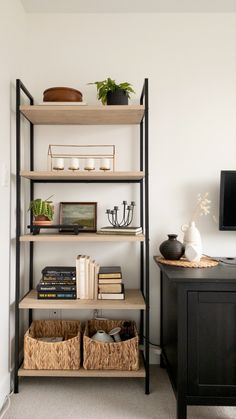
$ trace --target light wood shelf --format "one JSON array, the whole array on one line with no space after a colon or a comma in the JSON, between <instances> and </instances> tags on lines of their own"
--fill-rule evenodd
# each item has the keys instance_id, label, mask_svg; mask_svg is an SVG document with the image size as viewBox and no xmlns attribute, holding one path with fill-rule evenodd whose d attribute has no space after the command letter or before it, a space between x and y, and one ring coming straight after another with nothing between
<instances>
[{"instance_id":1,"label":"light wood shelf","mask_svg":"<svg viewBox=\"0 0 236 419\"><path fill-rule=\"evenodd\" d=\"M72 234L57 233L53 234L49 233L40 233L36 235L27 234L20 236L20 241L23 242L141 242L145 240L145 235L141 234L135 236L127 235L121 235L90 233L79 233L78 235Z\"/></svg>"},{"instance_id":2,"label":"light wood shelf","mask_svg":"<svg viewBox=\"0 0 236 419\"><path fill-rule=\"evenodd\" d=\"M49 181L58 180L100 180L98 181L105 180L110 180L112 181L117 180L138 181L144 179L144 172L141 171L137 172L126 172L122 171L112 172L113 171L108 172L104 172L100 171L92 172L83 171L79 172L65 171L58 172L50 171L21 171L19 176L32 180L51 180Z\"/></svg>"},{"instance_id":3,"label":"light wood shelf","mask_svg":"<svg viewBox=\"0 0 236 419\"><path fill-rule=\"evenodd\" d=\"M20 309L84 309L93 310L97 309L118 310L145 310L145 302L142 294L140 290L136 289L125 289L125 300L82 300L78 299L74 300L45 300L37 299L37 290L32 290L20 301L19 306Z\"/></svg>"},{"instance_id":4,"label":"light wood shelf","mask_svg":"<svg viewBox=\"0 0 236 419\"><path fill-rule=\"evenodd\" d=\"M25 370L22 365L18 371L18 376L39 377L98 377L103 378L110 377L119 378L117 377L124 378L145 378L145 369L141 355L140 357L140 369L137 371L131 371L109 370L86 370L82 367L78 370Z\"/></svg>"},{"instance_id":5,"label":"light wood shelf","mask_svg":"<svg viewBox=\"0 0 236 419\"><path fill-rule=\"evenodd\" d=\"M144 107L143 105L95 106L88 106L74 105L72 106L68 105L64 106L44 105L21 105L20 108L21 113L31 122L34 124L43 125L63 125L67 124L90 125L108 125L131 124L139 124L144 116Z\"/></svg>"}]
</instances>

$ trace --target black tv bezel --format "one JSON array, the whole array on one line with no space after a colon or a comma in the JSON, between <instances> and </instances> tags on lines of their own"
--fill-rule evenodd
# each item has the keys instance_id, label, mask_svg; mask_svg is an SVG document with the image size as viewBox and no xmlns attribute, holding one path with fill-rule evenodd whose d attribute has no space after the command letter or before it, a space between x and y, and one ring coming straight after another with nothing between
<instances>
[{"instance_id":1,"label":"black tv bezel","mask_svg":"<svg viewBox=\"0 0 236 419\"><path fill-rule=\"evenodd\" d=\"M236 170L223 170L222 172L221 170L220 185L220 199L219 218L219 230L224 231L236 231L236 225L234 226L226 226L223 224L224 216L224 201L225 187L225 183L226 175L229 174L234 174L236 177Z\"/></svg>"}]
</instances>

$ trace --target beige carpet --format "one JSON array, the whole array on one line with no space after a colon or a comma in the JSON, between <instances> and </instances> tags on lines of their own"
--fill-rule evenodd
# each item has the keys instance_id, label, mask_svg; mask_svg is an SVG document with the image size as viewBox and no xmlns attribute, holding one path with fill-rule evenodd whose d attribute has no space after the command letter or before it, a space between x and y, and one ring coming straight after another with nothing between
<instances>
[{"instance_id":1,"label":"beige carpet","mask_svg":"<svg viewBox=\"0 0 236 419\"><path fill-rule=\"evenodd\" d=\"M144 381L141 379L126 379L70 378L63 379L61 378L23 378L20 382L20 393L12 396L10 408L5 415L3 419L125 419L176 419L176 409L175 398L168 378L165 371L156 366L152 366L151 371L151 395L144 395ZM190 406L188 409L188 419L236 419L236 407L200 407Z\"/></svg>"}]
</instances>

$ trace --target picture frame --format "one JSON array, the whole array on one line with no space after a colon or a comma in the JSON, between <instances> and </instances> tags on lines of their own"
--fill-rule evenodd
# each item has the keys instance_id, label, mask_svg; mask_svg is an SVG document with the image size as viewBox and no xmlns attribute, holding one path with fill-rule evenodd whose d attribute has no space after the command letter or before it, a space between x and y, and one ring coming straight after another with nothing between
<instances>
[{"instance_id":1,"label":"picture frame","mask_svg":"<svg viewBox=\"0 0 236 419\"><path fill-rule=\"evenodd\" d=\"M80 225L79 231L84 232L97 232L97 202L60 202L59 213L59 219L60 225L67 224L65 225L72 224L76 224ZM65 228L61 227L60 232L66 232L73 231L73 229Z\"/></svg>"}]
</instances>

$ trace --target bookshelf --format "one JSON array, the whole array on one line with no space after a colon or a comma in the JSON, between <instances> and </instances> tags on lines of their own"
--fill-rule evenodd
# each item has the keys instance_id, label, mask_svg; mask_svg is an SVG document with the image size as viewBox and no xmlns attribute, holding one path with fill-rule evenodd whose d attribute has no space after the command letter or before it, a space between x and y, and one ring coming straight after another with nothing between
<instances>
[{"instance_id":1,"label":"bookshelf","mask_svg":"<svg viewBox=\"0 0 236 419\"><path fill-rule=\"evenodd\" d=\"M20 108L21 113L28 119L28 121L35 125L66 125L70 124L83 125L116 125L125 124L129 125L142 123L141 122L144 116L145 108L143 105L129 105L127 109L127 105L111 106L64 106L36 105L32 106L25 105L21 105Z\"/></svg>"},{"instance_id":2,"label":"bookshelf","mask_svg":"<svg viewBox=\"0 0 236 419\"><path fill-rule=\"evenodd\" d=\"M54 242L143 242L145 239L145 235L141 234L135 236L121 235L108 235L96 233L79 233L78 235L68 234L60 234L41 233L36 235L27 234L20 236L20 242L48 242L46 241Z\"/></svg>"},{"instance_id":3,"label":"bookshelf","mask_svg":"<svg viewBox=\"0 0 236 419\"><path fill-rule=\"evenodd\" d=\"M149 395L149 244L148 159L148 80L145 78L139 105L117 106L68 106L34 105L34 98L18 78L16 93L16 222L16 273L15 302L16 306L15 315L15 355L14 388L16 394L19 390L19 377L30 377L37 376L48 377L52 376L65 377L130 377L143 378L145 382L145 393ZM141 354L141 365L139 371L86 370L82 367L76 371L40 370L25 370L21 364L20 354L22 346L22 337L20 333L20 317L23 310L28 310L30 326L33 316L34 309L41 310L59 309L66 310L138 310L140 314L140 339L144 348ZM29 185L30 195L30 200L34 199L34 184L39 183L58 183L62 184L85 183L114 183L140 184L140 224L143 228L144 233L136 236L116 235L107 235L95 233L64 234L44 232L34 235L23 231L21 222L22 180ZM140 276L137 280L138 284L137 290L125 288L125 300L38 300L33 280L34 246L48 243L50 249L50 243L83 242L110 242L114 244L121 242L131 242L140 246ZM62 171L64 172L34 171L34 125L72 125L140 125L140 134L136 144L139 148L140 162L138 171L80 172ZM29 171L21 167L22 142L21 133L21 122L23 118L29 122L30 142L29 150L30 164ZM28 291L23 298L20 284L21 270L21 248L24 244L29 246L29 272L24 274L28 276ZM21 104L23 94L29 101L29 105ZM141 338L145 335L145 339Z\"/></svg>"},{"instance_id":4,"label":"bookshelf","mask_svg":"<svg viewBox=\"0 0 236 419\"><path fill-rule=\"evenodd\" d=\"M118 171L112 172L90 172L89 174L86 172L76 172L66 171L60 172L40 171L42 172L36 171L21 171L20 176L27 179L37 181L64 181L62 180L80 181L84 180L85 181L107 181L107 182L116 180L117 181L127 180L132 181L141 181L144 177L144 171L134 172L116 172Z\"/></svg>"},{"instance_id":5,"label":"bookshelf","mask_svg":"<svg viewBox=\"0 0 236 419\"><path fill-rule=\"evenodd\" d=\"M87 370L82 367L78 370L30 370L24 369L22 365L18 371L18 376L21 377L89 377L120 378L145 378L146 373L142 356L140 353L140 366L139 370L135 371L106 370Z\"/></svg>"},{"instance_id":6,"label":"bookshelf","mask_svg":"<svg viewBox=\"0 0 236 419\"><path fill-rule=\"evenodd\" d=\"M108 310L145 310L146 308L144 299L142 294L140 290L136 289L125 289L125 300L85 300L87 299L79 300L81 299L73 300L41 300L37 299L37 294L36 290L32 290L28 292L24 298L20 301L19 306L20 309L75 309Z\"/></svg>"}]
</instances>

